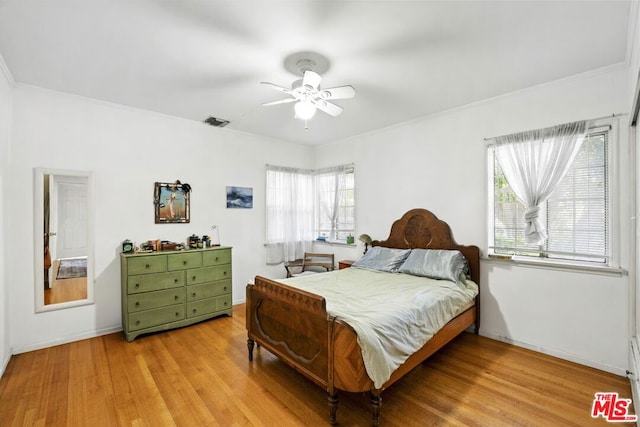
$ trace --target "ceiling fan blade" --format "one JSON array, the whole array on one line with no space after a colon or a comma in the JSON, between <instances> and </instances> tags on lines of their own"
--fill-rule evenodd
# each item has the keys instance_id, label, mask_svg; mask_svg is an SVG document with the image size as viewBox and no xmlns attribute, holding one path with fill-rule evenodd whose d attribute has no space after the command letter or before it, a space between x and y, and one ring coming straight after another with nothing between
<instances>
[{"instance_id":1,"label":"ceiling fan blade","mask_svg":"<svg viewBox=\"0 0 640 427\"><path fill-rule=\"evenodd\" d=\"M317 90L320 84L322 79L321 76L316 73L308 70L304 72L303 79L303 83L302 81L303 86L309 86L313 88L315 90Z\"/></svg>"},{"instance_id":2,"label":"ceiling fan blade","mask_svg":"<svg viewBox=\"0 0 640 427\"><path fill-rule=\"evenodd\" d=\"M336 87L333 88L323 89L320 92L321 98L326 100L333 99L338 99L353 98L355 95L355 89L349 85L344 86Z\"/></svg>"},{"instance_id":3,"label":"ceiling fan blade","mask_svg":"<svg viewBox=\"0 0 640 427\"><path fill-rule=\"evenodd\" d=\"M336 117L340 115L343 111L343 107L337 105L327 101L323 100L318 100L314 102L314 103L317 108L326 113L332 116Z\"/></svg>"},{"instance_id":4,"label":"ceiling fan blade","mask_svg":"<svg viewBox=\"0 0 640 427\"><path fill-rule=\"evenodd\" d=\"M294 102L297 100L294 98L287 98L285 99L279 100L277 101L269 102L261 104L263 106L268 106L282 104Z\"/></svg>"},{"instance_id":5,"label":"ceiling fan blade","mask_svg":"<svg viewBox=\"0 0 640 427\"><path fill-rule=\"evenodd\" d=\"M272 88L287 94L291 94L291 89L281 86L268 82L260 82L260 84L266 85L272 87Z\"/></svg>"}]
</instances>

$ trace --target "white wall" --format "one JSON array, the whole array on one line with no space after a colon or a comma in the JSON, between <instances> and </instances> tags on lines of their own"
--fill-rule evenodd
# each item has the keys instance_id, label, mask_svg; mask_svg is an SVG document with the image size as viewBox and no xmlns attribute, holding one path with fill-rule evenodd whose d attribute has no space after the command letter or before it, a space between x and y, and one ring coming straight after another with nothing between
<instances>
[{"instance_id":1,"label":"white wall","mask_svg":"<svg viewBox=\"0 0 640 427\"><path fill-rule=\"evenodd\" d=\"M320 147L316 151L316 167L351 162L356 164L356 235L366 233L375 239L387 238L391 223L409 209L419 207L430 209L440 218L449 223L458 243L480 245L483 254L487 254L487 199L485 138L573 121L628 112L627 67L621 65L540 86ZM614 276L531 268L492 261L483 261L481 269L481 334L535 349L623 375L627 365L628 331L628 276ZM622 196L629 194L629 177L627 129L627 116L620 119L619 155ZM629 239L630 227L628 198L620 197L620 248L622 267L629 268ZM359 247L350 253L357 258L362 251Z\"/></svg>"},{"instance_id":2,"label":"white wall","mask_svg":"<svg viewBox=\"0 0 640 427\"><path fill-rule=\"evenodd\" d=\"M127 238L137 242L158 238L182 242L191 234L210 234L212 224L219 225L221 244L233 247L233 302L237 303L245 300L245 286L257 274L284 277L282 266L266 267L264 260L264 213L265 163L310 167L313 155L310 148L227 129L214 128L207 125L18 84L14 92L12 154L5 177L7 240L12 245L7 255L7 281L11 288L11 311L14 353L121 329L119 252L121 241ZM34 314L33 219L33 167L95 171L96 189L95 253L96 257L95 305L38 314ZM153 182L173 182L177 179L192 186L190 224L154 224ZM225 187L230 185L254 187L254 209L226 209Z\"/></svg>"},{"instance_id":3,"label":"white wall","mask_svg":"<svg viewBox=\"0 0 640 427\"><path fill-rule=\"evenodd\" d=\"M4 211L4 197L2 197L4 190L3 181L6 174L6 165L9 151L11 132L12 103L13 79L7 68L1 55L0 56L0 376L2 375L11 356L11 324L9 316L10 298L10 293L7 285L4 259L6 239L4 238L6 225Z\"/></svg>"}]
</instances>

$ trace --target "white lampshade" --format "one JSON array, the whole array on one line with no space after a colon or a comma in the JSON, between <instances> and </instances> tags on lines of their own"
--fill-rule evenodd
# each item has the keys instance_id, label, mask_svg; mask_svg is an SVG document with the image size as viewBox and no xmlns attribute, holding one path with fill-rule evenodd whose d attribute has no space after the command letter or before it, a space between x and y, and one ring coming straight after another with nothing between
<instances>
[{"instance_id":1,"label":"white lampshade","mask_svg":"<svg viewBox=\"0 0 640 427\"><path fill-rule=\"evenodd\" d=\"M297 117L303 120L307 120L313 117L316 111L316 107L312 102L308 101L300 101L295 104L294 109Z\"/></svg>"}]
</instances>

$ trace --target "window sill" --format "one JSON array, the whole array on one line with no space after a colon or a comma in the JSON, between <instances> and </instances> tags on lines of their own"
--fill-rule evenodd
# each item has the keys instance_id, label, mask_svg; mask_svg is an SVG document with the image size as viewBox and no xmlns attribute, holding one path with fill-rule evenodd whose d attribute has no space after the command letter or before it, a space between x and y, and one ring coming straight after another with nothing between
<instances>
[{"instance_id":1,"label":"window sill","mask_svg":"<svg viewBox=\"0 0 640 427\"><path fill-rule=\"evenodd\" d=\"M621 277L628 274L628 271L620 267L613 267L601 265L592 265L585 263L577 263L561 262L549 260L539 260L529 259L522 257L515 256L508 258L492 257L490 254L489 257L483 257L481 261L486 262L507 265L512 265L526 267L575 272L583 272L587 273Z\"/></svg>"},{"instance_id":2,"label":"window sill","mask_svg":"<svg viewBox=\"0 0 640 427\"><path fill-rule=\"evenodd\" d=\"M356 243L350 244L349 244L344 241L340 241L318 240L314 240L314 244L318 244L334 246L336 246L356 247Z\"/></svg>"}]
</instances>

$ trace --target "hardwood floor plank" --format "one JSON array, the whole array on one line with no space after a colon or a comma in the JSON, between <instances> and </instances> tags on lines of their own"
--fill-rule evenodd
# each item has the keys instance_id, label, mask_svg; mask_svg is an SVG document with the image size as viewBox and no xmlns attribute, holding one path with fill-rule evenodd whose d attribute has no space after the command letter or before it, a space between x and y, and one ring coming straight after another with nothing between
<instances>
[{"instance_id":1,"label":"hardwood floor plank","mask_svg":"<svg viewBox=\"0 0 640 427\"><path fill-rule=\"evenodd\" d=\"M64 426L71 425L112 426L293 426L328 425L327 393L262 348L255 348L253 362L249 363L247 354L244 305L234 307L234 317L222 317L188 327L140 337L130 343L119 333L13 356L0 383L0 426ZM475 335L463 334L382 394L381 424L385 426L608 426L604 418L592 419L590 413L595 391L618 392L622 398L631 398L630 384L625 378ZM371 421L368 397L355 393L339 393L338 422L343 426L369 426Z\"/></svg>"}]
</instances>

